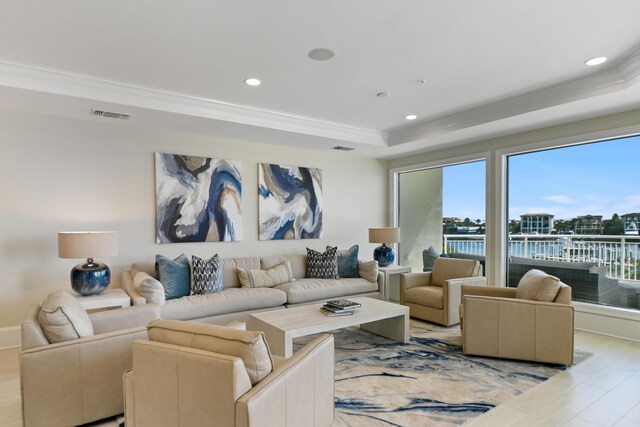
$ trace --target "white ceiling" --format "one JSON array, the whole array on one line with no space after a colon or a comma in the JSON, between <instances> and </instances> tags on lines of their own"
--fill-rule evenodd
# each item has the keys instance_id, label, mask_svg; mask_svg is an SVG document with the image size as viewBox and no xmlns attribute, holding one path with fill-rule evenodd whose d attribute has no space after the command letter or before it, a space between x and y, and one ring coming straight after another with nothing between
<instances>
[{"instance_id":1,"label":"white ceiling","mask_svg":"<svg viewBox=\"0 0 640 427\"><path fill-rule=\"evenodd\" d=\"M549 0L527 1L499 0L315 0L263 1L255 0L201 1L115 0L99 2L80 0L36 1L0 0L0 107L97 120L88 113L93 107L131 114L129 125L154 126L325 150L334 144L356 147L355 154L387 158L640 107L640 24L640 0ZM337 55L325 63L309 60L306 52L317 47L331 48ZM586 67L583 61L596 56L608 56L610 60L600 67ZM247 87L242 81L247 77L261 78L261 87ZM392 93L388 98L375 97L381 90ZM403 117L415 113L419 119L409 122Z\"/></svg>"}]
</instances>

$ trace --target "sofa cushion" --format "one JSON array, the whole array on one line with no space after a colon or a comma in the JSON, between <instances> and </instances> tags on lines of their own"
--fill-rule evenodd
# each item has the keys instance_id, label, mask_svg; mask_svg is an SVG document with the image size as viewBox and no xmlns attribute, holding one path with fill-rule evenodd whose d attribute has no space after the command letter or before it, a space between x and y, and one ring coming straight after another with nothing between
<instances>
[{"instance_id":1,"label":"sofa cushion","mask_svg":"<svg viewBox=\"0 0 640 427\"><path fill-rule=\"evenodd\" d=\"M295 279L301 279L306 277L306 273L307 259L306 255L299 254L301 255L279 256L261 257L260 262L261 268L266 270L278 265L288 260L290 261L291 268L293 275Z\"/></svg>"},{"instance_id":2,"label":"sofa cushion","mask_svg":"<svg viewBox=\"0 0 640 427\"><path fill-rule=\"evenodd\" d=\"M192 257L192 270L191 293L193 295L199 295L222 291L223 287L222 278L223 280L222 270L223 266L222 261L218 254L216 254L206 261L194 255Z\"/></svg>"},{"instance_id":3,"label":"sofa cushion","mask_svg":"<svg viewBox=\"0 0 640 427\"><path fill-rule=\"evenodd\" d=\"M165 298L170 299L179 298L190 294L190 270L189 261L186 255L182 254L174 260L159 254L156 257L156 264L158 273L158 277L165 290Z\"/></svg>"},{"instance_id":4,"label":"sofa cushion","mask_svg":"<svg viewBox=\"0 0 640 427\"><path fill-rule=\"evenodd\" d=\"M177 299L167 300L161 308L161 317L164 319L187 320L258 309L282 306L286 303L287 297L285 293L273 288L229 288L217 293L187 296Z\"/></svg>"},{"instance_id":5,"label":"sofa cushion","mask_svg":"<svg viewBox=\"0 0 640 427\"><path fill-rule=\"evenodd\" d=\"M340 278L354 278L359 277L358 272L358 255L359 245L354 245L348 249L338 250L337 251L338 274ZM331 249L331 245L326 247L327 250Z\"/></svg>"},{"instance_id":6,"label":"sofa cushion","mask_svg":"<svg viewBox=\"0 0 640 427\"><path fill-rule=\"evenodd\" d=\"M378 264L377 260L367 261L368 262L359 261L359 267L358 272L359 276L365 279L370 282L377 282L378 274Z\"/></svg>"},{"instance_id":7,"label":"sofa cushion","mask_svg":"<svg viewBox=\"0 0 640 427\"><path fill-rule=\"evenodd\" d=\"M517 287L515 295L517 299L523 299L548 302L554 302L562 283L557 277L548 274L536 269L530 269L521 279Z\"/></svg>"},{"instance_id":8,"label":"sofa cushion","mask_svg":"<svg viewBox=\"0 0 640 427\"><path fill-rule=\"evenodd\" d=\"M404 291L404 301L410 303L418 304L424 306L431 307L437 309L443 309L443 288L438 286L419 286L417 287L411 288Z\"/></svg>"},{"instance_id":9,"label":"sofa cushion","mask_svg":"<svg viewBox=\"0 0 640 427\"><path fill-rule=\"evenodd\" d=\"M153 303L161 305L165 303L165 293L164 288L159 281L144 271L140 271L133 277L133 283L135 290L143 296L147 303Z\"/></svg>"},{"instance_id":10,"label":"sofa cushion","mask_svg":"<svg viewBox=\"0 0 640 427\"><path fill-rule=\"evenodd\" d=\"M290 261L287 260L276 266L266 270L258 269L251 269L237 268L238 277L242 287L250 288L267 287L272 287L279 284L295 281L291 269Z\"/></svg>"},{"instance_id":11,"label":"sofa cushion","mask_svg":"<svg viewBox=\"0 0 640 427\"><path fill-rule=\"evenodd\" d=\"M245 331L229 327L192 322L186 322L167 320L156 320L147 325L149 340L203 350L236 357L242 359L252 384L255 385L273 370L273 362L263 332L253 331Z\"/></svg>"},{"instance_id":12,"label":"sofa cushion","mask_svg":"<svg viewBox=\"0 0 640 427\"><path fill-rule=\"evenodd\" d=\"M254 257L247 257L245 258L233 258L223 259L223 285L225 289L230 288L240 288L241 286L236 269L238 268L253 269L261 269L260 258Z\"/></svg>"},{"instance_id":13,"label":"sofa cushion","mask_svg":"<svg viewBox=\"0 0 640 427\"><path fill-rule=\"evenodd\" d=\"M478 273L479 265L478 261L472 260L448 258L435 258L432 270L431 283L432 286L443 286L445 281L452 279L459 278L471 277Z\"/></svg>"},{"instance_id":14,"label":"sofa cushion","mask_svg":"<svg viewBox=\"0 0 640 427\"><path fill-rule=\"evenodd\" d=\"M325 300L337 297L378 291L378 283L372 283L365 279L361 278L350 278L337 280L331 279L304 278L296 281L275 286L274 288L285 292L287 296L287 303L294 304L326 299Z\"/></svg>"},{"instance_id":15,"label":"sofa cushion","mask_svg":"<svg viewBox=\"0 0 640 427\"><path fill-rule=\"evenodd\" d=\"M307 264L306 277L309 278L334 279L338 279L337 251L337 247L333 247L324 252L320 252L307 248Z\"/></svg>"},{"instance_id":16,"label":"sofa cushion","mask_svg":"<svg viewBox=\"0 0 640 427\"><path fill-rule=\"evenodd\" d=\"M38 318L41 327L49 343L56 343L94 335L93 326L87 313L78 300L66 291L61 290L49 294L42 305Z\"/></svg>"}]
</instances>

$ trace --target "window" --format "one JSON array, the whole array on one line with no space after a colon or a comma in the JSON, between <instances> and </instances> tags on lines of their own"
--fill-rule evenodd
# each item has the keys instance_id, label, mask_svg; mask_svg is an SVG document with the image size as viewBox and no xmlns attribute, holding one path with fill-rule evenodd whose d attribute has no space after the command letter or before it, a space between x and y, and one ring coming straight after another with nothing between
<instances>
[{"instance_id":1,"label":"window","mask_svg":"<svg viewBox=\"0 0 640 427\"><path fill-rule=\"evenodd\" d=\"M520 277L530 269L536 268L558 277L572 288L573 299L577 301L639 309L640 294L640 272L638 227L640 223L640 183L637 164L640 153L640 137L625 138L508 156L508 239L507 284L516 287Z\"/></svg>"},{"instance_id":2,"label":"window","mask_svg":"<svg viewBox=\"0 0 640 427\"><path fill-rule=\"evenodd\" d=\"M398 255L399 264L412 267L412 271L423 271L424 266L423 252L432 247L440 254L445 253L451 256L474 257L484 263L485 247L484 238L486 229L485 218L485 160L454 165L423 169L399 173L397 181L398 185L397 192L398 196L397 215L401 234Z\"/></svg>"}]
</instances>

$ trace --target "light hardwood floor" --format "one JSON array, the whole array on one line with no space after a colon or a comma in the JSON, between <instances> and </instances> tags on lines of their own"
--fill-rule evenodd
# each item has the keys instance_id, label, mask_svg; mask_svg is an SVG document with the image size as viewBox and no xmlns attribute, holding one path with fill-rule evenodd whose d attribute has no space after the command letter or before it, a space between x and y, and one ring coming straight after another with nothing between
<instances>
[{"instance_id":1,"label":"light hardwood floor","mask_svg":"<svg viewBox=\"0 0 640 427\"><path fill-rule=\"evenodd\" d=\"M621 427L640 426L640 343L577 331L576 336L576 347L594 353L591 358L561 373L466 424L466 426L563 426L578 427L611 426ZM19 349L0 350L0 426L6 427L21 426L18 355ZM114 423L101 425L118 425Z\"/></svg>"}]
</instances>

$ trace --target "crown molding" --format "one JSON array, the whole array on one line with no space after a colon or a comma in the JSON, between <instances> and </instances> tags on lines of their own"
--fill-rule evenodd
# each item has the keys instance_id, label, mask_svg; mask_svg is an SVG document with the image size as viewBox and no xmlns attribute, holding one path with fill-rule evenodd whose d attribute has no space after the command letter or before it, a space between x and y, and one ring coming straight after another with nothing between
<instances>
[{"instance_id":1,"label":"crown molding","mask_svg":"<svg viewBox=\"0 0 640 427\"><path fill-rule=\"evenodd\" d=\"M636 83L640 80L640 50L616 67L611 67L600 72L586 77L574 79L492 103L455 113L436 119L389 131L389 146L395 146L427 139L427 138L513 117L531 112L625 89Z\"/></svg>"},{"instance_id":2,"label":"crown molding","mask_svg":"<svg viewBox=\"0 0 640 427\"><path fill-rule=\"evenodd\" d=\"M319 120L302 116L236 104L106 79L93 76L14 63L0 61L0 85L15 88L73 97L186 115L267 128L337 140L385 147L389 136L386 132L349 126L343 124Z\"/></svg>"}]
</instances>

